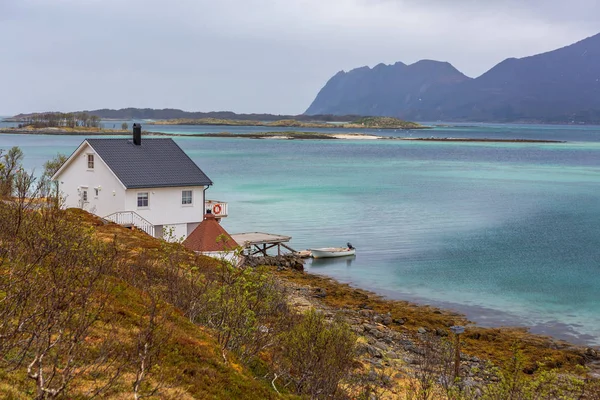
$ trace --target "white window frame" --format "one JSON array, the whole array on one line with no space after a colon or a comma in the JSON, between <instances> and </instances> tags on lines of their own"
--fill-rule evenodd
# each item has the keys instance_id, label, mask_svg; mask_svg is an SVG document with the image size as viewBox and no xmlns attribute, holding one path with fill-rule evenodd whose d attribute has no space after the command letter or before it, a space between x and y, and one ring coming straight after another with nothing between
<instances>
[{"instance_id":1,"label":"white window frame","mask_svg":"<svg viewBox=\"0 0 600 400\"><path fill-rule=\"evenodd\" d=\"M193 190L182 190L181 194L181 205L185 207L186 206L188 207L193 206ZM189 197L189 203L184 203L184 200L187 198L184 198L184 193L187 193L185 192L189 192L190 196Z\"/></svg>"},{"instance_id":2,"label":"white window frame","mask_svg":"<svg viewBox=\"0 0 600 400\"><path fill-rule=\"evenodd\" d=\"M95 158L93 153L89 153L86 155L87 169L90 170L94 170L95 164Z\"/></svg>"},{"instance_id":3,"label":"white window frame","mask_svg":"<svg viewBox=\"0 0 600 400\"><path fill-rule=\"evenodd\" d=\"M136 196L136 200L137 208L140 209L148 209L149 207L149 192L138 192ZM143 200L143 197L140 196L145 195L146 205L140 205L140 200L144 201Z\"/></svg>"},{"instance_id":4,"label":"white window frame","mask_svg":"<svg viewBox=\"0 0 600 400\"><path fill-rule=\"evenodd\" d=\"M95 187L97 188L94 188L94 198L96 198L96 200L99 196L99 190L100 192L99 188Z\"/></svg>"}]
</instances>

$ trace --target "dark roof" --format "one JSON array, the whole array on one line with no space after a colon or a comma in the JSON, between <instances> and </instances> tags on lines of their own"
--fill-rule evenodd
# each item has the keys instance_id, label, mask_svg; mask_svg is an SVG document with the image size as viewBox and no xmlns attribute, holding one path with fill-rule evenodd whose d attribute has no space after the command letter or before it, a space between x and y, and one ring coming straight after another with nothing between
<instances>
[{"instance_id":1,"label":"dark roof","mask_svg":"<svg viewBox=\"0 0 600 400\"><path fill-rule=\"evenodd\" d=\"M133 188L144 188L190 186L201 186L212 185L212 182L204 173L172 139L148 139L144 138L139 146L133 144L132 139L85 139L89 144L128 189Z\"/></svg>"}]
</instances>

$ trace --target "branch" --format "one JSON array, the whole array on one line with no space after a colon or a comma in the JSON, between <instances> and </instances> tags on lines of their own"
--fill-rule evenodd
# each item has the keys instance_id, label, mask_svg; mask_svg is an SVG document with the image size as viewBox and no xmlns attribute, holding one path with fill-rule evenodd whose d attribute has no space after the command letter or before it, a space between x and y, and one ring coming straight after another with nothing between
<instances>
[{"instance_id":1,"label":"branch","mask_svg":"<svg viewBox=\"0 0 600 400\"><path fill-rule=\"evenodd\" d=\"M276 373L274 377L274 378L271 382L272 386L276 392L280 395L281 394L276 387L275 384L276 379L279 377Z\"/></svg>"}]
</instances>

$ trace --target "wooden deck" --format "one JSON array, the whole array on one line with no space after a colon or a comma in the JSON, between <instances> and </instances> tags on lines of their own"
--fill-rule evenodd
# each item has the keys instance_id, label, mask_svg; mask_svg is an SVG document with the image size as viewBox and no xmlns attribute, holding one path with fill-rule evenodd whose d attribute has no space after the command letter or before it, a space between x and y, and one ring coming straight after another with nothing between
<instances>
[{"instance_id":1,"label":"wooden deck","mask_svg":"<svg viewBox=\"0 0 600 400\"><path fill-rule=\"evenodd\" d=\"M251 232L249 233L244 233L232 234L231 237L241 246L247 250L249 256L254 256L258 254L268 256L267 251L276 247L278 256L282 255L282 247L290 252L295 253L296 251L284 243L289 242L292 238L288 236L258 232Z\"/></svg>"}]
</instances>

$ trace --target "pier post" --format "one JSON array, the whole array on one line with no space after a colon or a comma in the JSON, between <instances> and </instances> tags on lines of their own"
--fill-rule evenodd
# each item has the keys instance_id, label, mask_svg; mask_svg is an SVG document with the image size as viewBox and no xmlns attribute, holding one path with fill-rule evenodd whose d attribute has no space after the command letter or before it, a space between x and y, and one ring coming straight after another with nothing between
<instances>
[{"instance_id":1,"label":"pier post","mask_svg":"<svg viewBox=\"0 0 600 400\"><path fill-rule=\"evenodd\" d=\"M453 326L449 328L455 335L456 339L454 359L454 380L458 379L460 376L460 334L464 333L465 328L462 326Z\"/></svg>"}]
</instances>

